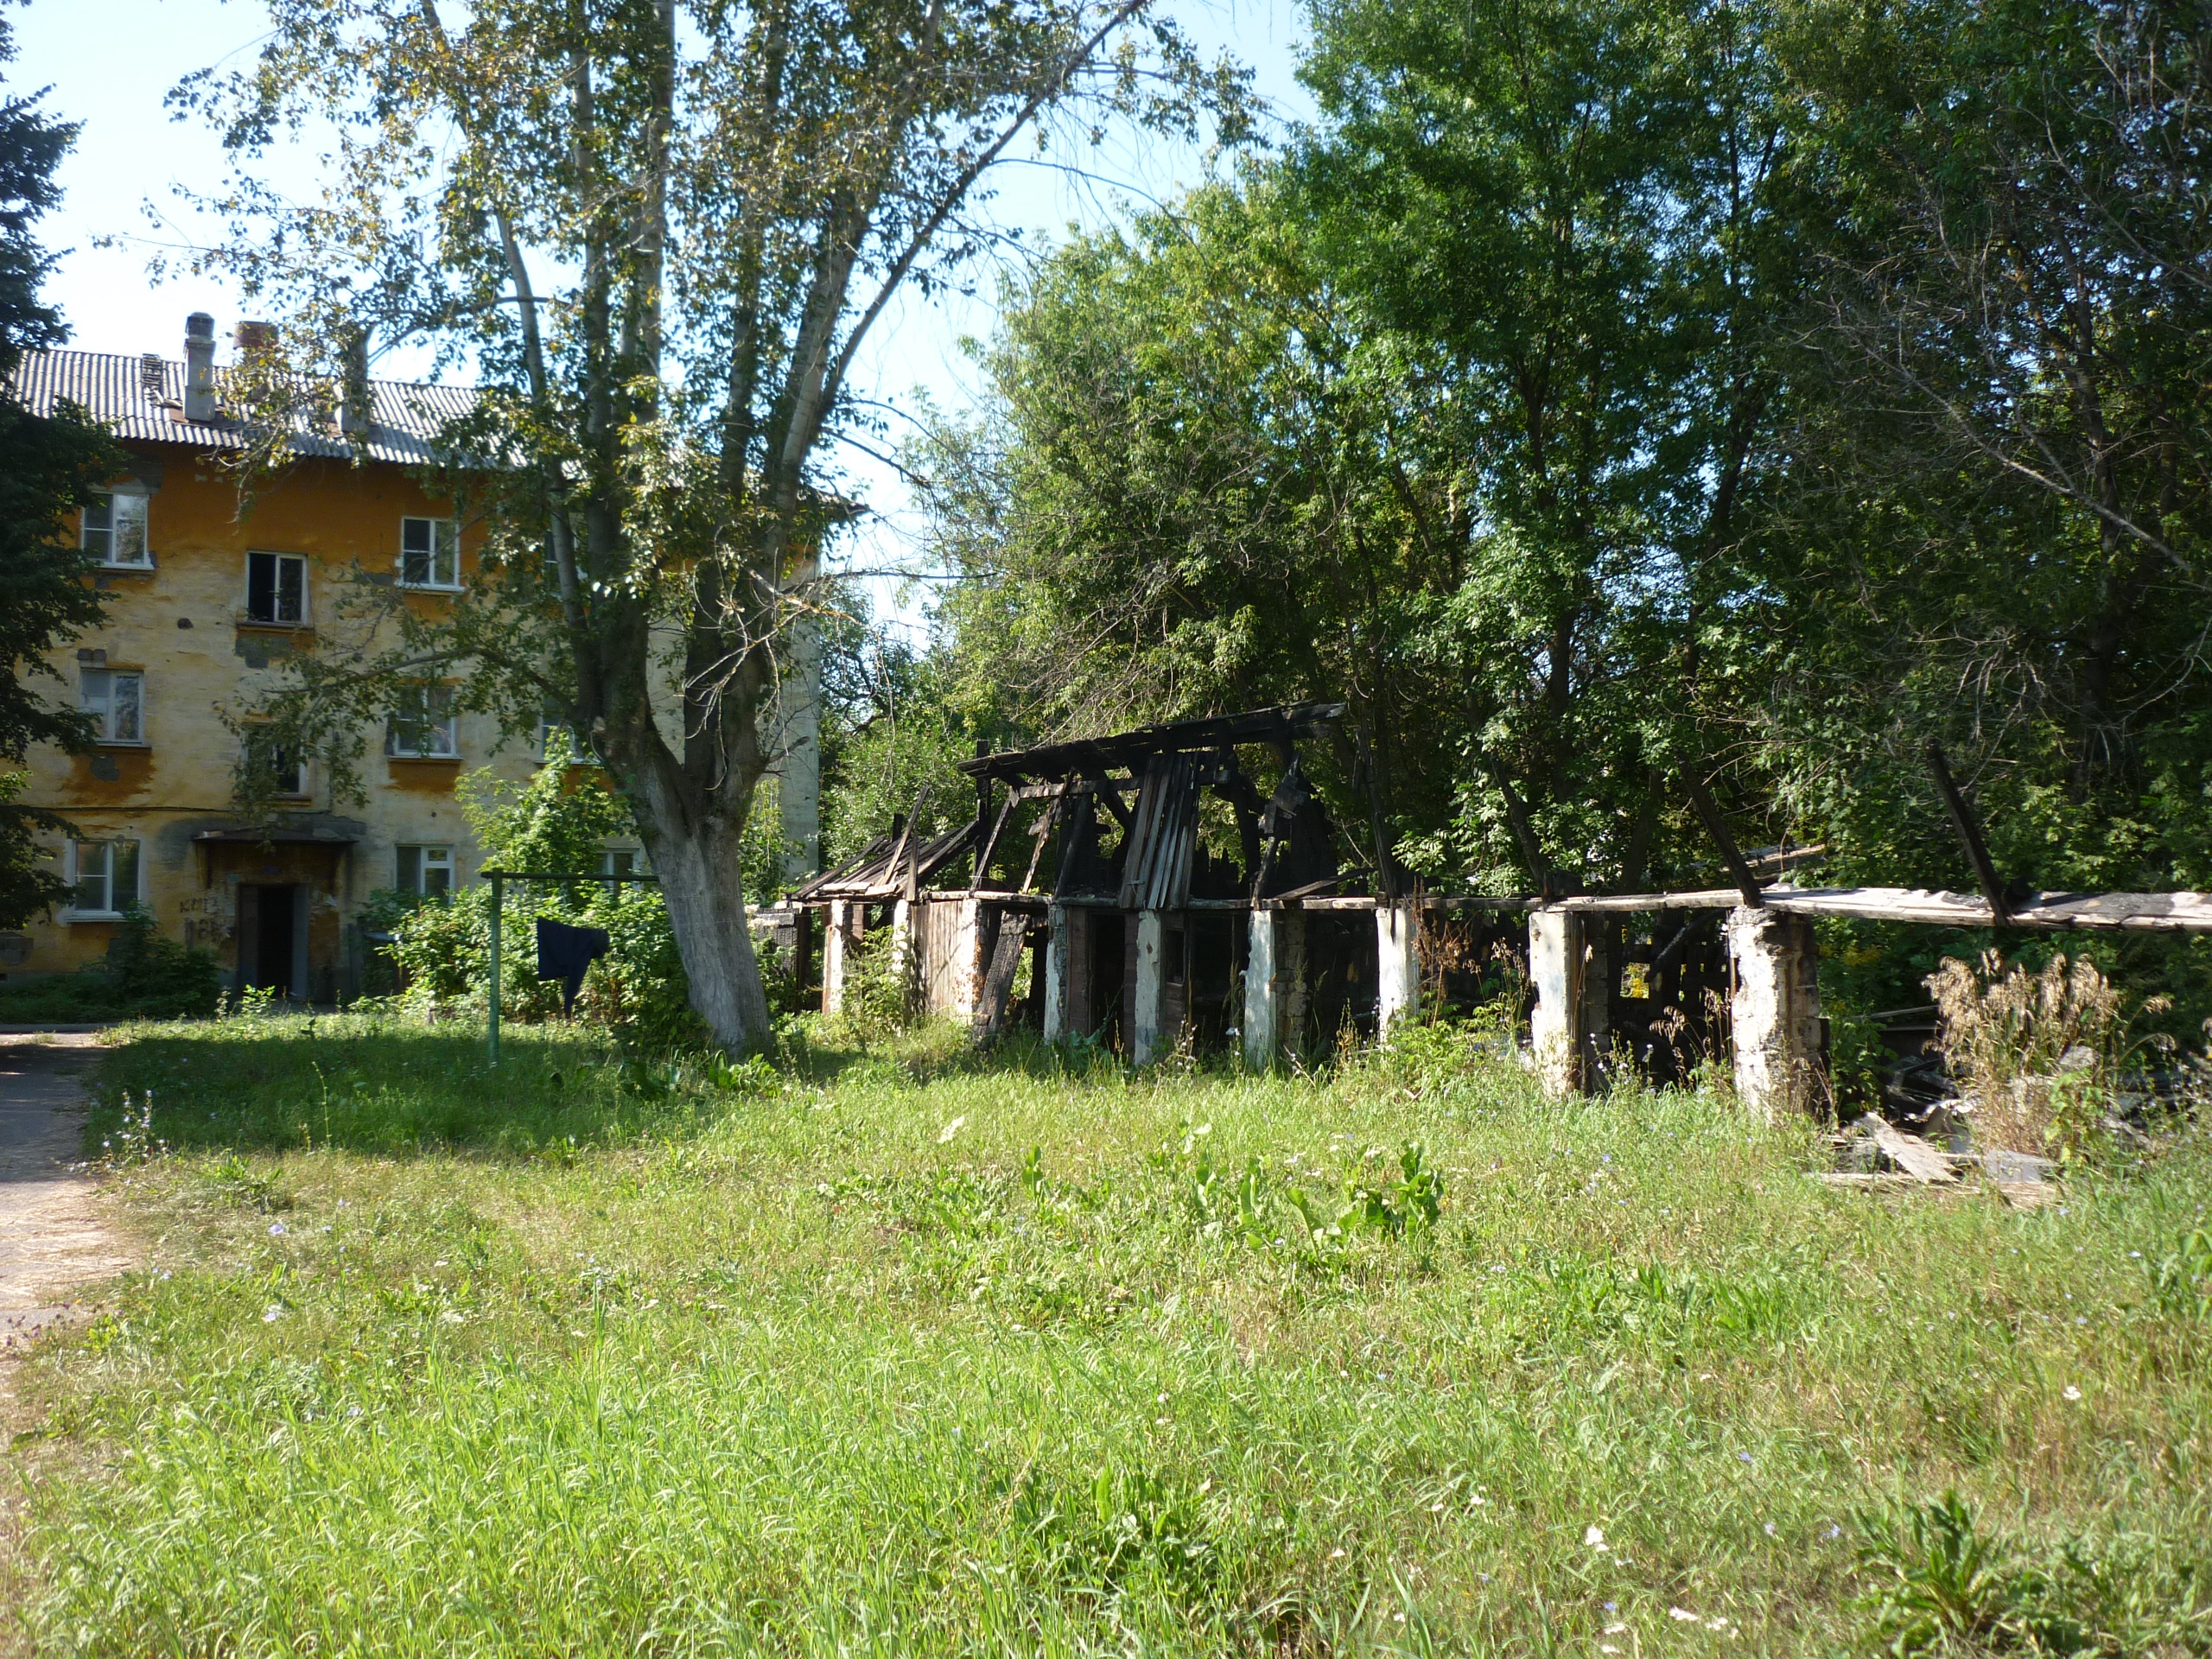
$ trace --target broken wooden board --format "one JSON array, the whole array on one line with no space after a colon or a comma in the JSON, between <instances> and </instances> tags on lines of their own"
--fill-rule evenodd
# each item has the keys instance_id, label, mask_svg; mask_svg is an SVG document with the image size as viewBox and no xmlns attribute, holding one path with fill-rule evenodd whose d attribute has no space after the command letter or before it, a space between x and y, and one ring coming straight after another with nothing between
<instances>
[{"instance_id":1,"label":"broken wooden board","mask_svg":"<svg viewBox=\"0 0 2212 1659\"><path fill-rule=\"evenodd\" d=\"M2037 893L2012 906L2010 925L2038 930L2120 931L2212 931L2212 894L2192 892L2113 893ZM1764 896L1766 905L1795 914L1831 915L1975 928L1997 926L1987 900L1977 895L1942 891L1862 887L1820 889L1769 889Z\"/></svg>"},{"instance_id":2,"label":"broken wooden board","mask_svg":"<svg viewBox=\"0 0 2212 1659\"><path fill-rule=\"evenodd\" d=\"M2060 1191L2054 1184L2040 1181L1997 1181L1993 1183L2009 1207L2024 1210L2038 1209L2056 1201Z\"/></svg>"},{"instance_id":3,"label":"broken wooden board","mask_svg":"<svg viewBox=\"0 0 2212 1659\"><path fill-rule=\"evenodd\" d=\"M1008 914L1001 920L994 952L985 976L981 1001L980 1019L981 1034L986 1042L995 1041L1003 1033L1007 1022L1013 988L1027 941L1027 925L1020 916Z\"/></svg>"},{"instance_id":4,"label":"broken wooden board","mask_svg":"<svg viewBox=\"0 0 2212 1659\"><path fill-rule=\"evenodd\" d=\"M1909 1134L1882 1120L1861 1120L1861 1124L1873 1138L1878 1152L1891 1160L1899 1171L1924 1185L1955 1185L1957 1178L1948 1155L1922 1138Z\"/></svg>"},{"instance_id":5,"label":"broken wooden board","mask_svg":"<svg viewBox=\"0 0 2212 1659\"><path fill-rule=\"evenodd\" d=\"M2212 932L2212 894L2193 892L2115 893L2037 893L2013 906L2008 925L2036 931ZM1999 926L1986 900L1980 895L1948 891L1883 887L1793 888L1775 887L1763 890L1763 905L1789 914L1834 916L1969 928ZM1665 893L1580 895L1555 901L1563 909L1599 912L1647 912L1668 910L1733 908L1743 901L1735 889L1713 889ZM1540 907L1537 900L1474 901L1445 898L1430 901L1439 907L1491 902L1502 907Z\"/></svg>"},{"instance_id":6,"label":"broken wooden board","mask_svg":"<svg viewBox=\"0 0 2212 1659\"><path fill-rule=\"evenodd\" d=\"M1917 1190L1922 1184L1911 1176L1892 1173L1815 1172L1815 1179L1825 1185L1849 1190L1882 1192L1905 1192Z\"/></svg>"}]
</instances>

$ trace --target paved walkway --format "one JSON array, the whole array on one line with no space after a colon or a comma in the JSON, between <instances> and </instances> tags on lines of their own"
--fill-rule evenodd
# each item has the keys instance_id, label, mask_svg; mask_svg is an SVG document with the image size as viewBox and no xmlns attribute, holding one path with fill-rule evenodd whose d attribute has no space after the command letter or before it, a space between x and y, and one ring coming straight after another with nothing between
<instances>
[{"instance_id":1,"label":"paved walkway","mask_svg":"<svg viewBox=\"0 0 2212 1659\"><path fill-rule=\"evenodd\" d=\"M98 1039L91 1033L59 1033L43 1038L0 1037L0 1364L25 1346L40 1330L73 1315L72 1290L123 1270L130 1262L102 1217L92 1178L68 1166L81 1159L82 1074L92 1066Z\"/></svg>"}]
</instances>

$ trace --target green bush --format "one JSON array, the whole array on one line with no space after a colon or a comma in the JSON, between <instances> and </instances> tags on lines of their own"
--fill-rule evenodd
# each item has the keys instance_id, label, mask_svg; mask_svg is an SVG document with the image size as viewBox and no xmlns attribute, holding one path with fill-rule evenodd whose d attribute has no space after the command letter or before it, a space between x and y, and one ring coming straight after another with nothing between
<instances>
[{"instance_id":1,"label":"green bush","mask_svg":"<svg viewBox=\"0 0 2212 1659\"><path fill-rule=\"evenodd\" d=\"M690 1005L688 982L662 897L655 887L609 883L597 874L601 849L607 839L635 830L628 805L593 772L554 753L529 785L517 789L481 772L464 780L461 800L491 867L575 874L575 880L508 883L500 912L500 1007L503 1020L537 1024L561 1014L560 985L537 978L536 922L541 918L607 931L609 953L593 965L575 1006L576 1018L607 1027L631 1053L656 1054L709 1046L709 1033ZM426 1018L484 1014L492 957L490 887L480 885L427 899L397 893L378 894L364 910L364 923L395 937L382 952L405 976L397 1004ZM765 952L761 965L772 1007L788 997L776 980L788 967Z\"/></svg>"},{"instance_id":2,"label":"green bush","mask_svg":"<svg viewBox=\"0 0 2212 1659\"><path fill-rule=\"evenodd\" d=\"M117 924L105 959L73 974L51 976L0 990L0 1020L23 1023L68 1023L126 1019L207 1018L216 1013L222 994L222 974L212 953L191 949L161 934L152 916L135 907Z\"/></svg>"}]
</instances>

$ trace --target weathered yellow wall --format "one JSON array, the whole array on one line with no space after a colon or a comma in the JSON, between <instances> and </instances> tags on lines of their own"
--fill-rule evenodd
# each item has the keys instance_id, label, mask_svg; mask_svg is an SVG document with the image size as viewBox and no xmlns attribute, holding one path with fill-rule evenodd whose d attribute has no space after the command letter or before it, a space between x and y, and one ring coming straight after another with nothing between
<instances>
[{"instance_id":1,"label":"weathered yellow wall","mask_svg":"<svg viewBox=\"0 0 2212 1659\"><path fill-rule=\"evenodd\" d=\"M315 768L304 810L336 814L365 825L353 848L195 845L193 834L227 821L238 745L217 711L239 711L276 677L296 631L244 623L249 550L308 556L311 631L338 629L337 603L356 566L385 582L392 580L404 516L452 517L397 466L306 460L262 488L242 521L235 476L209 457L181 448L132 445L151 491L148 535L156 568L99 578L111 601L107 622L51 657L60 682L47 683L58 701L76 703L79 649L105 649L109 668L143 671L145 745L73 757L49 751L35 755L26 803L60 811L88 838L140 841L146 901L166 934L215 950L235 967L238 883L297 881L310 890L309 957L314 987L338 966L342 924L372 891L394 884L399 843L451 844L459 882L472 878L480 861L453 794L460 773L486 766L519 781L534 769L527 735L497 751L497 724L485 716L461 716L459 761L386 759L381 729L369 733L363 770L368 800L332 801L328 778ZM33 922L6 951L13 973L73 969L104 955L114 925L56 918ZM463 526L462 582L473 580L480 535ZM404 602L429 610L451 603L444 595L410 591Z\"/></svg>"}]
</instances>

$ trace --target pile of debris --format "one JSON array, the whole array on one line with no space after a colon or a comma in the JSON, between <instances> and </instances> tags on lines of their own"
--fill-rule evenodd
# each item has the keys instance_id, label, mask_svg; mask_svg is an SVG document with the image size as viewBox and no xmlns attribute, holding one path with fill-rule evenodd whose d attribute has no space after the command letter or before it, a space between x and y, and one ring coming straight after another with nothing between
<instances>
[{"instance_id":1,"label":"pile of debris","mask_svg":"<svg viewBox=\"0 0 2212 1659\"><path fill-rule=\"evenodd\" d=\"M1963 1175L1979 1173L2014 1208L2037 1208L2055 1199L2059 1166L2052 1160L2001 1148L1974 1152L1961 1124L1950 1134L1944 1147L1870 1112L1827 1141L1836 1152L1837 1170L1817 1173L1818 1180L1833 1186L1878 1191L1909 1191L1922 1187L1955 1187Z\"/></svg>"}]
</instances>

